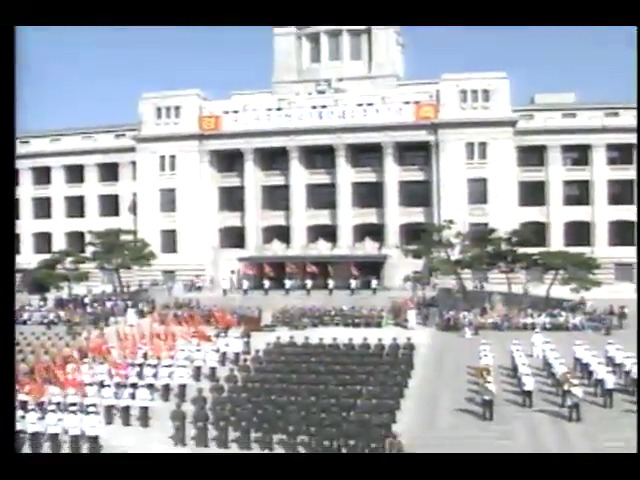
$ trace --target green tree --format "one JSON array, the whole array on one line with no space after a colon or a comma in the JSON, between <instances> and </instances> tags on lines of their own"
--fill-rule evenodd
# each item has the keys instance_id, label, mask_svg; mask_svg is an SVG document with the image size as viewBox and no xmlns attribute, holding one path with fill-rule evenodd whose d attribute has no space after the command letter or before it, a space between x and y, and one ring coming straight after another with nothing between
<instances>
[{"instance_id":1,"label":"green tree","mask_svg":"<svg viewBox=\"0 0 640 480\"><path fill-rule=\"evenodd\" d=\"M494 231L489 238L487 244L486 263L488 270L495 270L504 275L507 286L508 292L512 294L513 284L513 276L515 273L529 269L537 265L537 263L534 255L522 250L526 245L524 237L524 233L516 229L501 235Z\"/></svg>"},{"instance_id":2,"label":"green tree","mask_svg":"<svg viewBox=\"0 0 640 480\"><path fill-rule=\"evenodd\" d=\"M461 232L456 230L453 220L446 220L439 224L431 223L425 223L423 232L417 245L407 247L406 253L413 256L418 256L426 262L430 275L437 274L454 277L458 286L461 295L464 301L468 301L468 290L463 278L463 271L481 268L485 268L488 258L486 254L486 245L493 234L491 229L471 232Z\"/></svg>"},{"instance_id":3,"label":"green tree","mask_svg":"<svg viewBox=\"0 0 640 480\"><path fill-rule=\"evenodd\" d=\"M536 259L538 266L542 269L545 274L550 274L544 299L548 302L550 298L553 286L557 284L565 286L572 286L571 290L576 293L587 291L603 285L596 277L597 272L600 268L599 262L594 258L586 254L560 250L558 251L542 251L536 254Z\"/></svg>"},{"instance_id":4,"label":"green tree","mask_svg":"<svg viewBox=\"0 0 640 480\"><path fill-rule=\"evenodd\" d=\"M134 268L142 268L150 266L156 257L147 241L138 237L135 231L120 229L106 229L108 230L90 232L91 239L87 245L92 248L91 261L102 271L114 272L118 291L124 291L124 286L122 278L122 271L130 270Z\"/></svg>"},{"instance_id":5,"label":"green tree","mask_svg":"<svg viewBox=\"0 0 640 480\"><path fill-rule=\"evenodd\" d=\"M49 290L59 290L66 286L67 293L71 294L73 284L83 282L87 280L89 276L87 271L81 269L82 266L87 263L87 257L83 255L70 250L61 250L54 253L49 257L40 261L32 271L31 280L34 285L38 285Z\"/></svg>"}]
</instances>

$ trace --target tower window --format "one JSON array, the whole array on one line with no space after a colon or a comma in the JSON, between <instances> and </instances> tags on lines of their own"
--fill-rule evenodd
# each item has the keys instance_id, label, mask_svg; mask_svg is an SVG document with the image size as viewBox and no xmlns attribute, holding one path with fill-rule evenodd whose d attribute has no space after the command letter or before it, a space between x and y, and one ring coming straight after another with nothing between
<instances>
[{"instance_id":1,"label":"tower window","mask_svg":"<svg viewBox=\"0 0 640 480\"><path fill-rule=\"evenodd\" d=\"M350 61L362 61L362 46L363 32L349 32L349 37Z\"/></svg>"},{"instance_id":2,"label":"tower window","mask_svg":"<svg viewBox=\"0 0 640 480\"><path fill-rule=\"evenodd\" d=\"M309 48L309 55L310 63L315 64L320 63L321 55L320 38L319 34L315 33L307 36L307 41Z\"/></svg>"},{"instance_id":3,"label":"tower window","mask_svg":"<svg viewBox=\"0 0 640 480\"><path fill-rule=\"evenodd\" d=\"M329 54L329 61L340 61L342 58L342 31L335 31L327 33L327 37Z\"/></svg>"}]
</instances>

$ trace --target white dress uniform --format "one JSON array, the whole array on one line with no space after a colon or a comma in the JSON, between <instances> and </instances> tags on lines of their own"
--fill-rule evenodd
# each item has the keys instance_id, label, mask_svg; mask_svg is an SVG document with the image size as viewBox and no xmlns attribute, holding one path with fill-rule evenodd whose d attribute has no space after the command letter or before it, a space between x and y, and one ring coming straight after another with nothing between
<instances>
[{"instance_id":1,"label":"white dress uniform","mask_svg":"<svg viewBox=\"0 0 640 480\"><path fill-rule=\"evenodd\" d=\"M356 290L357 286L357 281L355 278L351 278L350 280L349 278L349 288L352 292Z\"/></svg>"},{"instance_id":2,"label":"white dress uniform","mask_svg":"<svg viewBox=\"0 0 640 480\"><path fill-rule=\"evenodd\" d=\"M327 289L330 291L334 290L335 286L335 282L333 278L328 278L327 281Z\"/></svg>"},{"instance_id":3,"label":"white dress uniform","mask_svg":"<svg viewBox=\"0 0 640 480\"><path fill-rule=\"evenodd\" d=\"M370 281L370 286L371 290L375 293L377 291L379 284L379 282L377 278L372 278Z\"/></svg>"},{"instance_id":4,"label":"white dress uniform","mask_svg":"<svg viewBox=\"0 0 640 480\"><path fill-rule=\"evenodd\" d=\"M292 285L292 283L291 279L287 278L286 277L283 281L283 285L285 292L285 293L289 293L291 289Z\"/></svg>"},{"instance_id":5,"label":"white dress uniform","mask_svg":"<svg viewBox=\"0 0 640 480\"><path fill-rule=\"evenodd\" d=\"M268 278L264 278L262 281L262 287L266 294L269 291L271 283L269 279Z\"/></svg>"},{"instance_id":6,"label":"white dress uniform","mask_svg":"<svg viewBox=\"0 0 640 480\"><path fill-rule=\"evenodd\" d=\"M614 399L613 398L616 385L616 375L612 369L608 369L603 375L603 384L604 408L613 408Z\"/></svg>"},{"instance_id":7,"label":"white dress uniform","mask_svg":"<svg viewBox=\"0 0 640 480\"><path fill-rule=\"evenodd\" d=\"M244 278L241 281L241 287L243 291L244 294L247 294L250 287L250 284L248 280Z\"/></svg>"}]
</instances>

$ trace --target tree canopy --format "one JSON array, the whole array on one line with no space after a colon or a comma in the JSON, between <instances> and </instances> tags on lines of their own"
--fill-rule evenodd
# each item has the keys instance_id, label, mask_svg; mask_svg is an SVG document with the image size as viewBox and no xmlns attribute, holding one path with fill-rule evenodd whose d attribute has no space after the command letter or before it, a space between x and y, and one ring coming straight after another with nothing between
<instances>
[{"instance_id":1,"label":"tree canopy","mask_svg":"<svg viewBox=\"0 0 640 480\"><path fill-rule=\"evenodd\" d=\"M119 229L106 229L108 230L90 232L91 239L87 244L91 249L90 259L99 270L112 272L115 276L119 291L123 291L122 271L150 266L156 257L148 242L142 238L138 238L135 231Z\"/></svg>"},{"instance_id":2,"label":"tree canopy","mask_svg":"<svg viewBox=\"0 0 640 480\"><path fill-rule=\"evenodd\" d=\"M40 261L30 272L29 278L32 286L37 290L59 290L66 286L70 292L73 283L80 283L88 279L88 272L80 268L89 260L83 255L70 250L62 250L53 253L47 258Z\"/></svg>"}]
</instances>

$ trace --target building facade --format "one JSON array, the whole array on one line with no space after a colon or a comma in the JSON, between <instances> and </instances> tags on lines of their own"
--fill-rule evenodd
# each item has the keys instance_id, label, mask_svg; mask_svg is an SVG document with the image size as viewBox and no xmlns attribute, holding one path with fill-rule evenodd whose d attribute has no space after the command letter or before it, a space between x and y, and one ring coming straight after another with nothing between
<instances>
[{"instance_id":1,"label":"building facade","mask_svg":"<svg viewBox=\"0 0 640 480\"><path fill-rule=\"evenodd\" d=\"M202 275L215 281L249 267L260 276L263 268L304 270L311 264L348 275L355 263L363 274L380 275L388 287L400 285L405 274L422 269L421 261L405 257L402 247L417 242L422 224L452 219L460 230L489 225L503 232L521 226L529 232L532 249L569 249L597 256L604 266L600 276L607 282L635 282L637 229L636 218L637 105L578 103L574 94L539 94L525 107L512 106L509 77L504 73L447 74L434 81L403 81L403 44L399 27L275 27L272 89L263 91L234 93L228 99L210 100L197 90L145 93L138 104L139 125L21 135L16 141L16 259L18 267L29 267L53 251L68 248L83 250L89 231L110 228L136 228L159 255L153 269L140 275L164 280ZM136 210L129 208L135 194Z\"/></svg>"}]
</instances>

